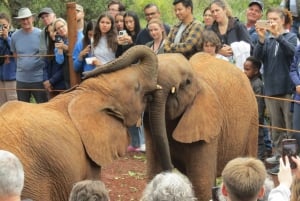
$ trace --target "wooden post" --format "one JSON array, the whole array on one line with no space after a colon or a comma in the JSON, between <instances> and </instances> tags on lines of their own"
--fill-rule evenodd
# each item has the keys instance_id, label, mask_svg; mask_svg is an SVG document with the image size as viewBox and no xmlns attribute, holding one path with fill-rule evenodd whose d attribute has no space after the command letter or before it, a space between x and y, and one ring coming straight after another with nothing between
<instances>
[{"instance_id":1,"label":"wooden post","mask_svg":"<svg viewBox=\"0 0 300 201\"><path fill-rule=\"evenodd\" d=\"M77 16L76 7L76 2L68 2L67 4L66 2L67 14L68 34L68 38L69 42L68 47L68 59L70 79L70 86L72 87L80 83L80 74L75 72L74 68L73 67L73 60L72 58L73 50L77 40L77 25L76 14Z\"/></svg>"}]
</instances>

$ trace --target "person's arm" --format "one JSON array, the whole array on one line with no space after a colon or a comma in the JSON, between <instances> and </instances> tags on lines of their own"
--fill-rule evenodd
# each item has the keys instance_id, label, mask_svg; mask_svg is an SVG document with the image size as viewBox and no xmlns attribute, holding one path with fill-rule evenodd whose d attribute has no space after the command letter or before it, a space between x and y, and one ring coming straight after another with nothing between
<instances>
[{"instance_id":1,"label":"person's arm","mask_svg":"<svg viewBox=\"0 0 300 201\"><path fill-rule=\"evenodd\" d=\"M74 70L77 72L83 71L83 65L85 64L85 60L83 55L81 54L80 56L81 50L82 52L83 45L82 41L78 41L80 42L77 42L74 48L73 54L72 57L74 66Z\"/></svg>"},{"instance_id":2,"label":"person's arm","mask_svg":"<svg viewBox=\"0 0 300 201\"><path fill-rule=\"evenodd\" d=\"M288 156L285 156L285 165L282 158L280 158L280 169L278 175L278 179L280 184L276 188L272 189L269 195L268 200L269 201L289 201L290 199L291 191L290 193L290 188L292 184L293 179L292 176L292 170L291 170L289 161Z\"/></svg>"},{"instance_id":3,"label":"person's arm","mask_svg":"<svg viewBox=\"0 0 300 201\"><path fill-rule=\"evenodd\" d=\"M190 26L189 24L190 27L187 27L185 31L182 33L182 37L184 37L184 39L183 41L179 43L175 43L171 42L170 38L168 37L165 43L165 47L164 48L165 52L179 53L183 53L183 54L191 52L198 43L199 45L199 41L201 41L202 37L202 26L201 24L197 22L193 22ZM175 33L172 34L172 30L169 35L172 35Z\"/></svg>"},{"instance_id":4,"label":"person's arm","mask_svg":"<svg viewBox=\"0 0 300 201\"><path fill-rule=\"evenodd\" d=\"M289 73L292 80L296 87L296 91L299 91L300 93L300 77L299 73L298 68L300 61L300 46L298 46L295 52L295 55L293 59L292 63L290 67L290 73Z\"/></svg>"}]
</instances>

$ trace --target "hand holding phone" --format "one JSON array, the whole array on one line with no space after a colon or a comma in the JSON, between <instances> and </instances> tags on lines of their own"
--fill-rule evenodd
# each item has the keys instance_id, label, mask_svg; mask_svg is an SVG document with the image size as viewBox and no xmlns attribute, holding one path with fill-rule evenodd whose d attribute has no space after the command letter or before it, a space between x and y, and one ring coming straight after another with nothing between
<instances>
[{"instance_id":1,"label":"hand holding phone","mask_svg":"<svg viewBox=\"0 0 300 201\"><path fill-rule=\"evenodd\" d=\"M257 28L270 29L271 25L271 22L268 20L258 20L255 25Z\"/></svg>"},{"instance_id":2,"label":"hand holding phone","mask_svg":"<svg viewBox=\"0 0 300 201\"><path fill-rule=\"evenodd\" d=\"M285 139L283 140L282 141L282 156L284 164L285 164L285 156L288 156L289 161L291 169L293 169L297 168L297 165L291 158L293 155L296 159L296 157L298 153L298 145L296 139Z\"/></svg>"}]
</instances>

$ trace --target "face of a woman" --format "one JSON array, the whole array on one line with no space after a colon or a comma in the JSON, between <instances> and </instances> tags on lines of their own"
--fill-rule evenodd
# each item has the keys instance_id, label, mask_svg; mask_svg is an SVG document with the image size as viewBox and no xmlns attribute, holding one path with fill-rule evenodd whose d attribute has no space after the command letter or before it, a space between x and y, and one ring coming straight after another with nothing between
<instances>
[{"instance_id":1,"label":"face of a woman","mask_svg":"<svg viewBox=\"0 0 300 201\"><path fill-rule=\"evenodd\" d=\"M203 16L204 24L207 26L211 26L213 23L214 19L213 19L211 11L209 10L210 9L206 10Z\"/></svg>"},{"instance_id":2,"label":"face of a woman","mask_svg":"<svg viewBox=\"0 0 300 201\"><path fill-rule=\"evenodd\" d=\"M112 24L111 20L107 17L103 17L99 22L100 31L102 34L106 34L107 33L111 30L112 26Z\"/></svg>"},{"instance_id":3,"label":"face of a woman","mask_svg":"<svg viewBox=\"0 0 300 201\"><path fill-rule=\"evenodd\" d=\"M115 19L115 22L117 30L119 31L124 29L124 17L121 15L117 15Z\"/></svg>"},{"instance_id":4,"label":"face of a woman","mask_svg":"<svg viewBox=\"0 0 300 201\"><path fill-rule=\"evenodd\" d=\"M126 16L124 20L125 25L127 29L131 32L134 31L135 25L135 23L133 17L129 16Z\"/></svg>"},{"instance_id":5,"label":"face of a woman","mask_svg":"<svg viewBox=\"0 0 300 201\"><path fill-rule=\"evenodd\" d=\"M151 36L154 40L157 39L162 39L163 34L163 30L161 26L162 25L160 25L156 23L152 23L148 25L148 29Z\"/></svg>"},{"instance_id":6,"label":"face of a woman","mask_svg":"<svg viewBox=\"0 0 300 201\"><path fill-rule=\"evenodd\" d=\"M221 7L218 5L214 3L214 4L211 5L210 10L212 14L214 20L219 23L220 22L222 22L226 17L227 19L226 10Z\"/></svg>"},{"instance_id":7,"label":"face of a woman","mask_svg":"<svg viewBox=\"0 0 300 201\"><path fill-rule=\"evenodd\" d=\"M55 27L56 33L64 37L67 37L68 35L68 31L67 26L64 22L60 21L57 21L55 25Z\"/></svg>"}]
</instances>

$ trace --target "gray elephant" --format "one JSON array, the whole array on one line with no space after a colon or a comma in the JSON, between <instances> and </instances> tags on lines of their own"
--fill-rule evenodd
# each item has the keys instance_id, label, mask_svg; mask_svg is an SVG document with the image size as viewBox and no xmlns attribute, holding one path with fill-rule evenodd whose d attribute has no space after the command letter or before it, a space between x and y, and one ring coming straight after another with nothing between
<instances>
[{"instance_id":1,"label":"gray elephant","mask_svg":"<svg viewBox=\"0 0 300 201\"><path fill-rule=\"evenodd\" d=\"M158 82L162 89L155 92L154 100L150 105L148 112L151 121L148 121L147 114L145 118L147 157L147 170L150 178L163 170L170 170L174 167L186 174L193 184L198 199L203 201L211 199L211 189L214 185L216 177L220 174L223 168L228 161L238 156L256 156L257 150L258 126L258 113L256 100L249 81L245 74L232 64L203 53L198 53L188 60L180 54L166 54L158 55L159 71Z\"/></svg>"},{"instance_id":2,"label":"gray elephant","mask_svg":"<svg viewBox=\"0 0 300 201\"><path fill-rule=\"evenodd\" d=\"M103 71L108 72L113 69L114 72L97 75L97 69L85 75L90 78L85 80L73 90L57 96L47 103L41 104L33 104L15 101L4 104L0 109L0 149L7 150L15 154L22 162L25 172L25 186L21 198L29 198L36 201L67 201L70 190L75 182L86 179L99 179L101 167L124 154L128 145L127 127L136 124L147 104L149 94L156 89L157 79L157 58L150 48L141 46L136 46L125 52L123 56L108 64L100 67ZM132 65L136 60L140 60L139 65Z\"/></svg>"}]
</instances>

